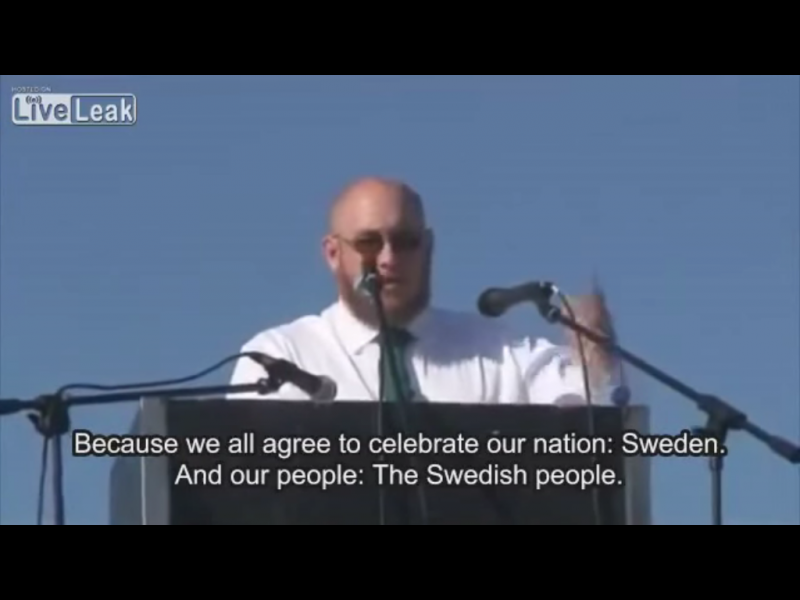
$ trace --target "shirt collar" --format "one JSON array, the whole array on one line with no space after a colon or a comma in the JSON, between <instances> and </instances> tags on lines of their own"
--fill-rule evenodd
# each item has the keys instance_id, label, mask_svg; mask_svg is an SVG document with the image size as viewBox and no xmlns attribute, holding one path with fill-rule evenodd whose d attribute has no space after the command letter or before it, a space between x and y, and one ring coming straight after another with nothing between
<instances>
[{"instance_id":1,"label":"shirt collar","mask_svg":"<svg viewBox=\"0 0 800 600\"><path fill-rule=\"evenodd\" d=\"M349 353L358 354L378 338L378 331L357 319L343 302L340 300L331 307L330 313L333 324L340 339ZM417 341L421 341L431 336L434 312L430 309L426 309L405 328L414 336Z\"/></svg>"}]
</instances>

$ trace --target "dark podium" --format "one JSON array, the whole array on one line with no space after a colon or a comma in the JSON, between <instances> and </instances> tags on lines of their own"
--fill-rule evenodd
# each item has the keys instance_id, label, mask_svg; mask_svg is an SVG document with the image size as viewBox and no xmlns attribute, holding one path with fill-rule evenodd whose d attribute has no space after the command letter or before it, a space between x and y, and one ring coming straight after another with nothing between
<instances>
[{"instance_id":1,"label":"dark podium","mask_svg":"<svg viewBox=\"0 0 800 600\"><path fill-rule=\"evenodd\" d=\"M220 439L221 449L217 455L181 453L167 457L118 458L112 469L110 519L112 525L323 525L422 524L451 525L467 524L568 525L650 525L649 468L648 459L611 453L602 456L534 453L528 443L520 455L459 455L445 454L409 456L338 453L339 435L357 438L365 444L374 437L380 405L373 402L340 402L328 403L209 399L169 401L142 401L131 434ZM649 431L645 407L565 407L439 403L414 403L399 413L396 405L386 405L384 437L395 435L433 438L474 437L484 444L488 436L539 438L588 435L589 409L593 411L596 437L618 439L624 430ZM525 485L490 485L482 487L433 485L378 487L375 465L380 460L419 472L424 483L427 471L461 473L466 469L511 468L516 464L531 476ZM535 488L536 470L583 470L612 469L626 480L624 484L600 487L594 492L563 484ZM358 483L324 490L308 485L291 485L278 491L275 482L279 470L301 478L312 469L326 469L331 478L336 470L351 469L358 474ZM296 454L286 459L261 453L263 440L270 438L325 438L331 440L331 454ZM223 485L173 484L182 472L195 475L222 465ZM226 479L237 468L254 476L269 471L263 485L234 486ZM255 454L228 454L228 439L240 437L249 432L255 443ZM402 434L396 425L405 420Z\"/></svg>"}]
</instances>

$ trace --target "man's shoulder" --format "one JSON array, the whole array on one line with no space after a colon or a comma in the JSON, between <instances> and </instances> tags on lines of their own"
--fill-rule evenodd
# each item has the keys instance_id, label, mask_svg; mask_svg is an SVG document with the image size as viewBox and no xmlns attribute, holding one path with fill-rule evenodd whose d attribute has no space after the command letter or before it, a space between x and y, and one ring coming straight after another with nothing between
<instances>
[{"instance_id":1,"label":"man's shoulder","mask_svg":"<svg viewBox=\"0 0 800 600\"><path fill-rule=\"evenodd\" d=\"M431 309L431 314L435 328L439 334L452 339L489 344L507 345L511 346L528 342L530 337L513 326L508 321L501 319L491 319L476 313L435 307Z\"/></svg>"},{"instance_id":2,"label":"man's shoulder","mask_svg":"<svg viewBox=\"0 0 800 600\"><path fill-rule=\"evenodd\" d=\"M474 313L437 308L433 314L434 336L439 339L449 351L456 349L460 354L491 359L496 362L512 364L524 370L534 364L544 363L557 356L565 356L567 352L565 348L525 330L502 318L490 318Z\"/></svg>"},{"instance_id":3,"label":"man's shoulder","mask_svg":"<svg viewBox=\"0 0 800 600\"><path fill-rule=\"evenodd\" d=\"M545 340L535 338L517 328L504 319L491 319L476 313L439 307L432 307L427 311L425 327L428 333L448 345L461 345L474 348L527 348L542 344ZM337 305L333 304L317 314L310 314L263 330L254 335L245 343L243 351L275 352L281 355L294 354L296 349L320 344L331 335L332 324L336 317Z\"/></svg>"},{"instance_id":4,"label":"man's shoulder","mask_svg":"<svg viewBox=\"0 0 800 600\"><path fill-rule=\"evenodd\" d=\"M251 337L244 345L244 351L265 348L274 348L284 351L290 346L298 342L311 341L318 337L327 323L329 308L318 314L306 315L284 323L263 329Z\"/></svg>"}]
</instances>

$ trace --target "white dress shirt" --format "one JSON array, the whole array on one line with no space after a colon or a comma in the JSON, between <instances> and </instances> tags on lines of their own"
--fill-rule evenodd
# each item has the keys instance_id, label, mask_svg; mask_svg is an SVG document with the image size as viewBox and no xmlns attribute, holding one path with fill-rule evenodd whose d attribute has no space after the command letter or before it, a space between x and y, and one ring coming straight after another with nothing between
<instances>
[{"instance_id":1,"label":"white dress shirt","mask_svg":"<svg viewBox=\"0 0 800 600\"><path fill-rule=\"evenodd\" d=\"M416 338L408 352L409 365L419 399L433 402L564 404L585 403L582 368L569 349L544 340L514 334L501 322L473 314L429 308L407 328ZM357 320L343 303L337 302L318 315L308 316L257 334L243 346L242 352L258 352L290 361L310 373L328 376L337 383L337 400L379 400L379 348L376 331ZM236 364L231 381L233 385L254 383L265 377L264 369L251 360L243 357ZM256 398L286 400L303 400L309 397L291 384L285 384L279 391L268 396L241 393L230 398ZM607 404L609 395L606 390L592 390L592 404Z\"/></svg>"}]
</instances>

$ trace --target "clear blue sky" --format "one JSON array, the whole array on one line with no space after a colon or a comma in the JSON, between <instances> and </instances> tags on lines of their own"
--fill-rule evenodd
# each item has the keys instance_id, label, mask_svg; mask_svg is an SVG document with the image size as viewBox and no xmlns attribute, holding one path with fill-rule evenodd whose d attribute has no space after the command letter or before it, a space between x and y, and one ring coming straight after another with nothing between
<instances>
[{"instance_id":1,"label":"clear blue sky","mask_svg":"<svg viewBox=\"0 0 800 600\"><path fill-rule=\"evenodd\" d=\"M319 251L326 204L341 185L362 174L380 174L406 179L424 194L438 238L435 293L438 304L472 310L481 288L550 277L570 292L586 291L595 271L607 288L624 345L698 388L724 396L766 427L796 440L800 434L800 280L800 101L798 77L287 77L47 76L3 76L0 94L0 391L3 396L29 397L75 381L122 383L190 375L234 351L256 331L319 310L332 300L333 289ZM727 469L726 510L731 523L800 524L800 476L753 440L735 434ZM11 86L50 86L54 92L132 92L139 98L139 124L120 128L19 127L11 125ZM40 442L23 416L2 420L0 514L5 524L34 522ZM654 464L654 516L662 524L702 524L709 519L708 469L704 460L658 459ZM72 523L106 523L109 460L69 458L66 463L68 520ZM699 414L681 398L637 376L637 401L651 406L655 431L674 432L699 423ZM132 406L76 409L73 424L106 433L126 431L133 416ZM510 317L544 336L561 339L560 332L524 306ZM229 370L207 380L225 382Z\"/></svg>"}]
</instances>

